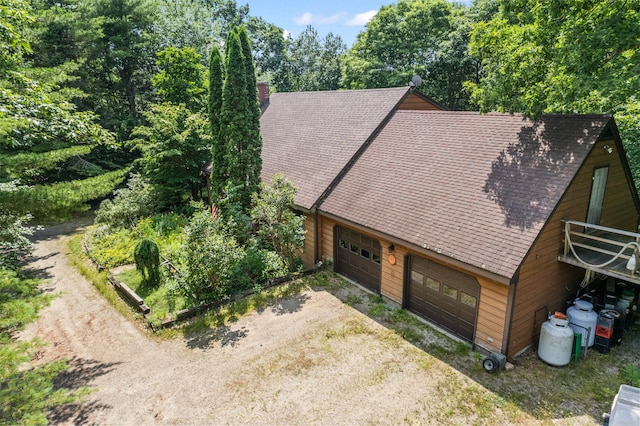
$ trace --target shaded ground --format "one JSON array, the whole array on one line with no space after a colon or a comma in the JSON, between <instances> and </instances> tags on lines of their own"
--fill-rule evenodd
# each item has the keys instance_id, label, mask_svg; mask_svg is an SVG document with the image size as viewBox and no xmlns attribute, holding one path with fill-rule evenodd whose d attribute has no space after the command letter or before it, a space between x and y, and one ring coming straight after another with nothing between
<instances>
[{"instance_id":1,"label":"shaded ground","mask_svg":"<svg viewBox=\"0 0 640 426\"><path fill-rule=\"evenodd\" d=\"M359 288L350 285L336 292L346 303L326 290L308 290L218 328L165 340L153 338L138 323L127 320L115 311L80 274L68 264L65 255L68 237L61 234L73 230L71 225L49 227L36 235L37 243L31 267L40 271L50 291L61 293L21 335L26 340L37 336L50 343L37 354L40 362L64 357L70 360L71 369L57 379L57 386L77 388L85 385L95 389L84 404L65 407L49 414L52 423L83 424L400 424L537 424L541 423L598 424L595 416L583 415L580 407L569 407L554 413L554 404L542 420L533 410L522 409L528 405L486 388L519 381L517 373L501 373L483 385L469 377L479 373L480 359L472 354L456 358L468 366L468 371L445 362L449 352L439 349L440 357L418 348L350 305L367 312L371 298ZM527 383L515 383L525 388Z\"/></svg>"}]
</instances>

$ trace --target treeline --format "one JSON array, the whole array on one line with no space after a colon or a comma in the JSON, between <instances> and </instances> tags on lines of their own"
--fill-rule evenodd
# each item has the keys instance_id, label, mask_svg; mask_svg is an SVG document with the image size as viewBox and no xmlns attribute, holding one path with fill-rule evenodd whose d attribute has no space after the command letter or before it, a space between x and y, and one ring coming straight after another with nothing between
<instances>
[{"instance_id":1,"label":"treeline","mask_svg":"<svg viewBox=\"0 0 640 426\"><path fill-rule=\"evenodd\" d=\"M420 91L452 109L519 112L534 118L543 113L615 113L636 178L640 175L636 94L640 88L638 41L640 26L637 4L622 0L550 3L540 0L475 0L469 5L439 0L403 0L383 6L350 48L334 33L323 38L310 26L297 37L285 36L283 29L256 16L233 0L6 0L2 3L0 78L2 102L7 107L0 116L0 182L19 181L23 191L34 185L49 185L53 194L59 181L80 181L128 167L145 152L140 136L159 126L156 119L164 115L167 103L184 106L188 112L200 114L201 122L191 122L193 133L211 134L205 127L208 121L209 59L214 47L223 50L229 32L240 24L246 28L257 80L269 82L273 91L307 91L405 86L416 73L424 79ZM185 121L185 112L171 111ZM191 187L192 195L201 193L201 188Z\"/></svg>"}]
</instances>

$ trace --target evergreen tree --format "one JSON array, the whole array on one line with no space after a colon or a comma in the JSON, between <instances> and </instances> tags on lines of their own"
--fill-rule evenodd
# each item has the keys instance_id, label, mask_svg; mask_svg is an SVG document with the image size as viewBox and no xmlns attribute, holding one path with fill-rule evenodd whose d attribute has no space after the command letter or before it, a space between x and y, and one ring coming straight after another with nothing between
<instances>
[{"instance_id":1,"label":"evergreen tree","mask_svg":"<svg viewBox=\"0 0 640 426\"><path fill-rule=\"evenodd\" d=\"M238 188L238 201L244 211L248 211L251 204L251 194L257 192L261 167L261 141L259 131L259 118L255 113L252 106L257 104L257 91L253 90L249 96L247 79L253 78L253 67L246 64L240 37L240 30L236 29L228 35L226 49L226 77L223 89L223 95L221 111L221 129L224 136L226 151L226 159L229 187ZM251 77L248 77L248 69L251 69Z\"/></svg>"},{"instance_id":2,"label":"evergreen tree","mask_svg":"<svg viewBox=\"0 0 640 426\"><path fill-rule=\"evenodd\" d=\"M226 181L226 168L224 159L226 151L220 123L222 102L222 96L224 80L224 65L222 57L218 47L214 47L211 53L209 67L209 89L208 108L212 139L211 140L212 169L210 180L211 199L214 201L220 197L223 192Z\"/></svg>"},{"instance_id":3,"label":"evergreen tree","mask_svg":"<svg viewBox=\"0 0 640 426\"><path fill-rule=\"evenodd\" d=\"M247 124L247 130L250 134L250 138L248 141L248 159L251 165L246 171L248 178L250 189L250 194L258 192L262 165L261 153L262 145L262 140L260 130L260 115L261 115L257 93L257 82L255 74L255 69L252 57L252 50L246 29L242 25L238 29L238 34L240 39L244 60L245 70L247 81L248 107L251 119Z\"/></svg>"}]
</instances>

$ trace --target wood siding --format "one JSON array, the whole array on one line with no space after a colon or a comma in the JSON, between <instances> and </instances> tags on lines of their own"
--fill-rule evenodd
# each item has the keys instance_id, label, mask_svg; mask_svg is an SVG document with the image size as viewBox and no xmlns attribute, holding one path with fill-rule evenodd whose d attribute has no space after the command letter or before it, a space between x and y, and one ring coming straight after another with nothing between
<instances>
[{"instance_id":1,"label":"wood siding","mask_svg":"<svg viewBox=\"0 0 640 426\"><path fill-rule=\"evenodd\" d=\"M506 322L506 309L508 302L509 287L503 284L497 283L482 277L476 277L480 285L480 298L476 325L475 344L487 350L501 352L506 345L506 339L504 327Z\"/></svg>"},{"instance_id":2,"label":"wood siding","mask_svg":"<svg viewBox=\"0 0 640 426\"><path fill-rule=\"evenodd\" d=\"M404 306L405 264L408 255L419 256L461 272L474 276L480 285L480 294L476 324L475 344L487 350L501 352L506 345L504 329L509 287L475 275L468 271L445 264L426 255L412 250L395 243L393 252L389 252L388 248L393 242L375 236L360 229L355 229L365 235L378 239L382 249L381 294L386 297ZM333 238L336 221L320 216L321 230L320 259L333 259L334 253L334 247ZM394 255L395 264L390 263L389 255ZM339 225L349 228L343 224Z\"/></svg>"},{"instance_id":3,"label":"wood siding","mask_svg":"<svg viewBox=\"0 0 640 426\"><path fill-rule=\"evenodd\" d=\"M304 227L305 231L305 243L304 248L301 254L301 260L305 267L310 268L314 266L315 262L314 254L315 246L314 216L313 214L305 215Z\"/></svg>"},{"instance_id":4,"label":"wood siding","mask_svg":"<svg viewBox=\"0 0 640 426\"><path fill-rule=\"evenodd\" d=\"M442 110L442 108L436 104L432 103L425 99L411 92L407 97L401 104L398 108L400 110Z\"/></svg>"},{"instance_id":5,"label":"wood siding","mask_svg":"<svg viewBox=\"0 0 640 426\"><path fill-rule=\"evenodd\" d=\"M614 141L598 142L578 173L522 264L516 290L509 344L507 354L512 357L532 344L538 344L532 340L539 332L534 329L535 312L540 309L545 309L549 312L566 310L566 302L574 297L585 272L584 269L558 262L557 258L563 248L563 224L561 219L586 221L594 167L609 166L609 172L605 189L601 221L601 225L635 232L638 218L632 194ZM607 144L614 148L614 152L609 154L602 148Z\"/></svg>"}]
</instances>

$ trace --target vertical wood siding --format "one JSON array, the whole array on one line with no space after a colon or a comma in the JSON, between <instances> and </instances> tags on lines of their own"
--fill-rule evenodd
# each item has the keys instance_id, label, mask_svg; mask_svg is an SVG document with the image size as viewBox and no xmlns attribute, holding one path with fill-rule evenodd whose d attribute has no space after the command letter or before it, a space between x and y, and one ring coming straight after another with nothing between
<instances>
[{"instance_id":1,"label":"vertical wood siding","mask_svg":"<svg viewBox=\"0 0 640 426\"><path fill-rule=\"evenodd\" d=\"M490 351L502 352L506 338L504 328L506 317L506 310L508 298L509 287L503 284L497 283L482 277L476 277L480 285L480 299L478 309L478 315L476 325L475 340L475 344Z\"/></svg>"},{"instance_id":2,"label":"vertical wood siding","mask_svg":"<svg viewBox=\"0 0 640 426\"><path fill-rule=\"evenodd\" d=\"M304 226L305 232L305 241L304 248L301 254L301 259L305 267L309 268L313 267L315 262L314 255L315 242L314 221L314 214L309 214L305 216Z\"/></svg>"},{"instance_id":3,"label":"vertical wood siding","mask_svg":"<svg viewBox=\"0 0 640 426\"><path fill-rule=\"evenodd\" d=\"M566 311L566 301L573 299L585 272L584 269L558 262L557 257L563 249L563 226L562 219L584 221L586 220L594 168L609 165L609 172L605 189L601 221L601 225L635 232L637 213L632 194L620 158L613 141L597 143L592 152L581 168L523 263L517 285L508 355L513 356L530 345L538 343L531 340L539 331L534 329L535 312L539 309L546 308L550 313L557 310ZM606 143L615 149L610 155L603 148Z\"/></svg>"}]
</instances>

